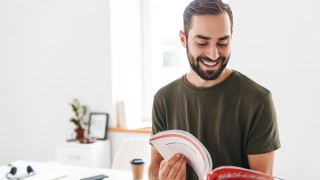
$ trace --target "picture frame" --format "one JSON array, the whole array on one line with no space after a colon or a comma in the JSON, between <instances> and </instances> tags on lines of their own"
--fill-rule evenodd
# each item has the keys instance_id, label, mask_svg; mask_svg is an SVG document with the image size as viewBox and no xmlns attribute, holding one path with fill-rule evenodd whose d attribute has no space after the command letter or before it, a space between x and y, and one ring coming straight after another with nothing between
<instances>
[{"instance_id":1,"label":"picture frame","mask_svg":"<svg viewBox=\"0 0 320 180\"><path fill-rule=\"evenodd\" d=\"M108 128L109 118L109 114L107 113L96 112L92 112L89 116L88 133L88 134L90 138L94 138L100 140L106 140L107 138Z\"/></svg>"}]
</instances>

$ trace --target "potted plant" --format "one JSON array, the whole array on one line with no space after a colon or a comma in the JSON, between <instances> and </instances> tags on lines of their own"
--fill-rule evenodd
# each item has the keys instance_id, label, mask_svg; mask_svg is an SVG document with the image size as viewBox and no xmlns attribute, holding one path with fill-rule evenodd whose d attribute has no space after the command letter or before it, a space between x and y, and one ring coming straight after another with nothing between
<instances>
[{"instance_id":1,"label":"potted plant","mask_svg":"<svg viewBox=\"0 0 320 180\"><path fill-rule=\"evenodd\" d=\"M88 111L87 107L80 104L79 100L75 99L74 99L72 103L70 103L71 108L72 106L72 111L74 112L74 116L70 119L71 122L75 124L76 128L75 130L76 134L76 139L79 140L83 139L84 137L85 128L84 127L88 124L87 121L87 111Z\"/></svg>"}]
</instances>

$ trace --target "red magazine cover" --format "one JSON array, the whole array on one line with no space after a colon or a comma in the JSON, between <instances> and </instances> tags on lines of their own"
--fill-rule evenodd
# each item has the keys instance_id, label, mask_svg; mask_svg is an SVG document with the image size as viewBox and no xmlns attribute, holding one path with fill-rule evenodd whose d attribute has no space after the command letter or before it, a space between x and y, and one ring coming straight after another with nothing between
<instances>
[{"instance_id":1,"label":"red magazine cover","mask_svg":"<svg viewBox=\"0 0 320 180\"><path fill-rule=\"evenodd\" d=\"M207 180L272 180L276 179L280 180L280 178L275 177L271 176L255 171L243 168L231 166L222 166L213 170L211 173L207 174Z\"/></svg>"}]
</instances>

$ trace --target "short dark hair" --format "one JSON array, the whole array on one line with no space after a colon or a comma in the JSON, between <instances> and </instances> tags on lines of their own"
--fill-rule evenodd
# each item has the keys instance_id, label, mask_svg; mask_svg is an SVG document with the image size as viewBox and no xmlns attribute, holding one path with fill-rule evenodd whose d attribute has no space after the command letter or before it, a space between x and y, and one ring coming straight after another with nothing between
<instances>
[{"instance_id":1,"label":"short dark hair","mask_svg":"<svg viewBox=\"0 0 320 180\"><path fill-rule=\"evenodd\" d=\"M186 38L188 35L188 33L191 27L191 19L193 15L203 15L208 14L219 15L225 12L227 12L229 16L231 25L231 34L233 31L233 15L230 6L220 0L194 0L185 8L183 16L184 31Z\"/></svg>"}]
</instances>

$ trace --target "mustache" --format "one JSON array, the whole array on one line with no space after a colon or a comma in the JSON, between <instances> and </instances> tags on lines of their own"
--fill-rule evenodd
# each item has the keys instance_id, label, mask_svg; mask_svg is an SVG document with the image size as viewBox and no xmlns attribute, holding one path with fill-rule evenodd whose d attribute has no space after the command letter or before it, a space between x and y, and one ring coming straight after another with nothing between
<instances>
[{"instance_id":1,"label":"mustache","mask_svg":"<svg viewBox=\"0 0 320 180\"><path fill-rule=\"evenodd\" d=\"M215 60L212 59L206 56L199 56L195 59L198 61L204 61L202 60L208 61L212 61L216 62L223 61L227 58L223 57L219 56L221 57L219 57Z\"/></svg>"}]
</instances>

